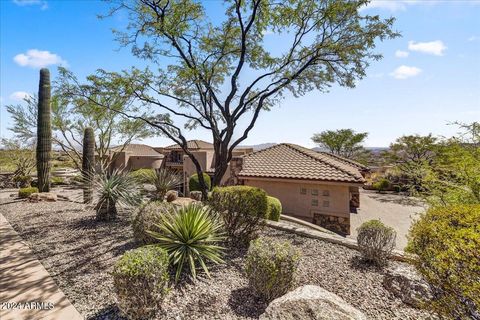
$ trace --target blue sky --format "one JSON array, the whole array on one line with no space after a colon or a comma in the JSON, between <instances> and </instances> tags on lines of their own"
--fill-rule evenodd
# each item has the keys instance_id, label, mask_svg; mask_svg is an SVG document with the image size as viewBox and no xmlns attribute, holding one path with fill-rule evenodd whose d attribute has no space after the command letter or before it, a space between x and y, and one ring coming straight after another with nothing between
<instances>
[{"instance_id":1,"label":"blue sky","mask_svg":"<svg viewBox=\"0 0 480 320\"><path fill-rule=\"evenodd\" d=\"M263 113L245 144L254 144L270 142L291 142L310 147L314 146L310 139L313 133L328 129L352 128L357 131L370 132L366 146L387 146L396 138L405 134L429 134L450 136L456 132L456 127L447 124L454 121L472 122L480 120L480 1L373 1L364 13L397 17L395 28L402 33L402 37L379 44L376 50L385 56L381 61L372 63L365 78L353 90L334 86L329 93L312 92L301 98L288 97L270 112ZM57 65L66 66L80 78L92 73L98 68L117 71L134 66L141 67L146 64L132 56L129 49L120 49L110 30L124 27L126 20L122 15L104 20L97 19L97 14L107 12L107 4L98 1L0 0L0 137L9 137L10 120L4 106L8 104L20 103L23 96L37 91L39 67L48 66L55 78ZM221 2L209 1L205 3L212 18L221 18ZM209 133L198 131L189 132L188 137L209 140ZM168 139L154 138L144 142L157 146L169 144Z\"/></svg>"}]
</instances>

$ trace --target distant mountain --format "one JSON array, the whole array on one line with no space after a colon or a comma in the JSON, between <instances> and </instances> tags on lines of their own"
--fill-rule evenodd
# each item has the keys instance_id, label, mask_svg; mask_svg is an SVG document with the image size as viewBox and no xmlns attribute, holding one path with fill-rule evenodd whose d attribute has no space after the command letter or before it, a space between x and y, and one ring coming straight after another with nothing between
<instances>
[{"instance_id":1,"label":"distant mountain","mask_svg":"<svg viewBox=\"0 0 480 320\"><path fill-rule=\"evenodd\" d=\"M365 149L370 151L375 154L380 154L382 151L386 151L390 149L387 147L365 147ZM323 148L317 147L315 147L311 150L323 152L328 152L328 150Z\"/></svg>"},{"instance_id":2,"label":"distant mountain","mask_svg":"<svg viewBox=\"0 0 480 320\"><path fill-rule=\"evenodd\" d=\"M246 148L253 148L254 151L257 151L265 149L271 147L275 145L277 145L277 143L261 143L263 144L251 145L243 145L239 147Z\"/></svg>"}]
</instances>

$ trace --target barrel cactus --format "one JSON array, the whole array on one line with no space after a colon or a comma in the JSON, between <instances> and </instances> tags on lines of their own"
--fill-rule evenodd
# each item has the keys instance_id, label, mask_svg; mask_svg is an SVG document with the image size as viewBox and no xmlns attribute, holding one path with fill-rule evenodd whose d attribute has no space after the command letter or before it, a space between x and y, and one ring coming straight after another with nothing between
<instances>
[{"instance_id":1,"label":"barrel cactus","mask_svg":"<svg viewBox=\"0 0 480 320\"><path fill-rule=\"evenodd\" d=\"M92 201L93 190L92 187L92 179L94 171L95 159L95 154L94 156L95 148L95 142L94 131L92 127L87 127L84 131L83 147L82 160L82 174L85 184L83 193L84 203L91 203Z\"/></svg>"},{"instance_id":2,"label":"barrel cactus","mask_svg":"<svg viewBox=\"0 0 480 320\"><path fill-rule=\"evenodd\" d=\"M49 70L45 68L40 70L40 75L38 99L37 137L36 156L36 161L39 192L49 192L50 185L49 181L50 165L52 142L51 119L51 97L50 74Z\"/></svg>"}]
</instances>

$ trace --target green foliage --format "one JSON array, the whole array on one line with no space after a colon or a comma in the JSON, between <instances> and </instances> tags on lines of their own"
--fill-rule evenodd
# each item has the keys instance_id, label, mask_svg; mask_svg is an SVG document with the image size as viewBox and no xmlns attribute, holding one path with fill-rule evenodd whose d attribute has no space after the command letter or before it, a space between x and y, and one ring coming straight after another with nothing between
<instances>
[{"instance_id":1,"label":"green foliage","mask_svg":"<svg viewBox=\"0 0 480 320\"><path fill-rule=\"evenodd\" d=\"M36 155L36 160L38 183L39 192L48 192L50 189L50 181L49 181L51 162L52 140L51 117L51 107L50 102L51 96L50 77L50 73L48 69L44 68L40 70L39 92L38 105Z\"/></svg>"},{"instance_id":2,"label":"green foliage","mask_svg":"<svg viewBox=\"0 0 480 320\"><path fill-rule=\"evenodd\" d=\"M431 208L412 225L409 235L409 242L406 250L414 255L414 263L418 271L422 274L433 290L433 299L427 302L427 306L445 318L458 319L474 319L478 318L480 307L480 205L455 205L451 206Z\"/></svg>"},{"instance_id":3,"label":"green foliage","mask_svg":"<svg viewBox=\"0 0 480 320\"><path fill-rule=\"evenodd\" d=\"M249 283L253 287L257 294L266 300L270 301L285 294L293 288L295 273L298 267L300 255L299 251L290 243L286 241L281 241L269 238L259 238L251 242L246 257L245 268Z\"/></svg>"},{"instance_id":4,"label":"green foliage","mask_svg":"<svg viewBox=\"0 0 480 320\"><path fill-rule=\"evenodd\" d=\"M136 179L139 183L145 183L147 182L145 178L145 177L156 174L154 169L153 169L141 168L143 169L138 169L130 172L129 174L132 178Z\"/></svg>"},{"instance_id":5,"label":"green foliage","mask_svg":"<svg viewBox=\"0 0 480 320\"><path fill-rule=\"evenodd\" d=\"M28 198L31 194L40 192L38 191L40 190L36 187L28 187L24 188L20 188L18 192L18 197L21 198Z\"/></svg>"},{"instance_id":6,"label":"green foliage","mask_svg":"<svg viewBox=\"0 0 480 320\"><path fill-rule=\"evenodd\" d=\"M139 205L143 200L138 187L136 180L122 171L115 170L111 173L103 172L93 177L93 187L95 196L95 207L97 220L110 220L116 218L117 212L117 207L122 207L126 208Z\"/></svg>"},{"instance_id":7,"label":"green foliage","mask_svg":"<svg viewBox=\"0 0 480 320\"><path fill-rule=\"evenodd\" d=\"M386 191L390 188L390 184L391 185L389 180L385 178L382 178L377 181L372 184L374 185L372 185L374 189L380 192Z\"/></svg>"},{"instance_id":8,"label":"green foliage","mask_svg":"<svg viewBox=\"0 0 480 320\"><path fill-rule=\"evenodd\" d=\"M324 131L320 133L314 134L312 138L313 142L317 143L321 148L327 149L330 153L348 158L354 158L359 155L365 152L365 150L362 145L362 144L369 134L367 132L361 133L357 133L351 129L341 129L337 130L330 130Z\"/></svg>"},{"instance_id":9,"label":"green foliage","mask_svg":"<svg viewBox=\"0 0 480 320\"><path fill-rule=\"evenodd\" d=\"M201 191L201 187L199 181L198 175L197 174L193 174L189 179L189 191ZM203 177L208 190L212 189L211 188L211 179L209 175L205 173L203 173Z\"/></svg>"},{"instance_id":10,"label":"green foliage","mask_svg":"<svg viewBox=\"0 0 480 320\"><path fill-rule=\"evenodd\" d=\"M395 230L393 228L385 226L380 220L371 220L363 223L357 230L357 241L359 249L365 261L380 267L385 265L388 263L388 259L395 246L396 234Z\"/></svg>"},{"instance_id":11,"label":"green foliage","mask_svg":"<svg viewBox=\"0 0 480 320\"><path fill-rule=\"evenodd\" d=\"M257 233L264 226L263 219L265 218L268 208L268 204L267 195L265 191L259 188L247 186L231 186L229 187L221 187L214 188L209 204L217 211L221 213L227 235L229 239L234 243L244 245L248 244L251 239L255 238Z\"/></svg>"},{"instance_id":12,"label":"green foliage","mask_svg":"<svg viewBox=\"0 0 480 320\"><path fill-rule=\"evenodd\" d=\"M53 176L55 177L51 177L51 181L52 185L61 185L65 183L65 179L63 177Z\"/></svg>"},{"instance_id":13,"label":"green foliage","mask_svg":"<svg viewBox=\"0 0 480 320\"><path fill-rule=\"evenodd\" d=\"M141 172L140 180L146 183L153 184L156 189L156 194L155 198L159 200L163 200L168 190L174 189L181 185L183 181L182 176L175 172L171 170L164 168L153 170L145 170Z\"/></svg>"},{"instance_id":14,"label":"green foliage","mask_svg":"<svg viewBox=\"0 0 480 320\"><path fill-rule=\"evenodd\" d=\"M197 265L198 263L209 277L209 273L206 262L223 263L221 258L223 247L217 245L223 240L222 231L222 225L218 219L217 215L210 208L197 204L192 204L179 208L174 207L172 214L161 215L161 222L157 225L159 232L151 232L151 234L157 241L159 246L163 248L169 253L170 261L176 268L176 282L185 268L188 264L191 275L195 278Z\"/></svg>"},{"instance_id":15,"label":"green foliage","mask_svg":"<svg viewBox=\"0 0 480 320\"><path fill-rule=\"evenodd\" d=\"M24 188L29 187L32 181L32 177L28 175L14 175L13 180L16 184L17 183L20 188Z\"/></svg>"},{"instance_id":16,"label":"green foliage","mask_svg":"<svg viewBox=\"0 0 480 320\"><path fill-rule=\"evenodd\" d=\"M130 319L150 319L154 316L162 301L169 292L168 284L169 280L169 276L168 271L169 261L167 252L154 244L125 252L115 265L112 272L114 288L119 309Z\"/></svg>"},{"instance_id":17,"label":"green foliage","mask_svg":"<svg viewBox=\"0 0 480 320\"><path fill-rule=\"evenodd\" d=\"M266 218L270 220L277 221L279 221L282 210L282 205L279 199L271 196L267 196L268 207L267 212Z\"/></svg>"},{"instance_id":18,"label":"green foliage","mask_svg":"<svg viewBox=\"0 0 480 320\"><path fill-rule=\"evenodd\" d=\"M161 216L167 214L172 210L172 205L164 202L153 201L141 206L136 213L133 219L132 224L133 232L135 240L143 244L151 244L156 242L154 238L147 231L152 231L159 232L159 228L155 225L161 223Z\"/></svg>"}]
</instances>

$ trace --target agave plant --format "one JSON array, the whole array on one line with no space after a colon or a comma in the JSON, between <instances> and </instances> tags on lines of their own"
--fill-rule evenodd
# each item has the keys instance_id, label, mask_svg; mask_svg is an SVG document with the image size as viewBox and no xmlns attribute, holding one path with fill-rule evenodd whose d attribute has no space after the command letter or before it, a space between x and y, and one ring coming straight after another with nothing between
<instances>
[{"instance_id":1,"label":"agave plant","mask_svg":"<svg viewBox=\"0 0 480 320\"><path fill-rule=\"evenodd\" d=\"M163 200L167 191L173 189L174 189L182 184L182 176L173 171L163 168L154 170L150 170L142 172L140 179L145 183L149 183L154 185L156 189L156 199Z\"/></svg>"},{"instance_id":2,"label":"agave plant","mask_svg":"<svg viewBox=\"0 0 480 320\"><path fill-rule=\"evenodd\" d=\"M176 266L176 274L175 279L177 282L186 264L189 265L191 275L196 278L197 262L209 277L210 275L206 264L207 260L216 263L223 263L221 256L224 248L218 244L224 240L222 229L222 225L215 212L208 207L198 204L192 204L178 208L173 208L173 212L161 216L160 224L156 225L160 231L156 232L150 231L151 236L158 240L158 245L167 250L172 265Z\"/></svg>"},{"instance_id":3,"label":"agave plant","mask_svg":"<svg viewBox=\"0 0 480 320\"><path fill-rule=\"evenodd\" d=\"M128 207L140 205L143 199L139 191L138 185L135 179L123 172L115 169L112 173L102 172L93 177L93 188L96 197L95 208L97 220L110 220L116 218L118 207Z\"/></svg>"}]
</instances>

